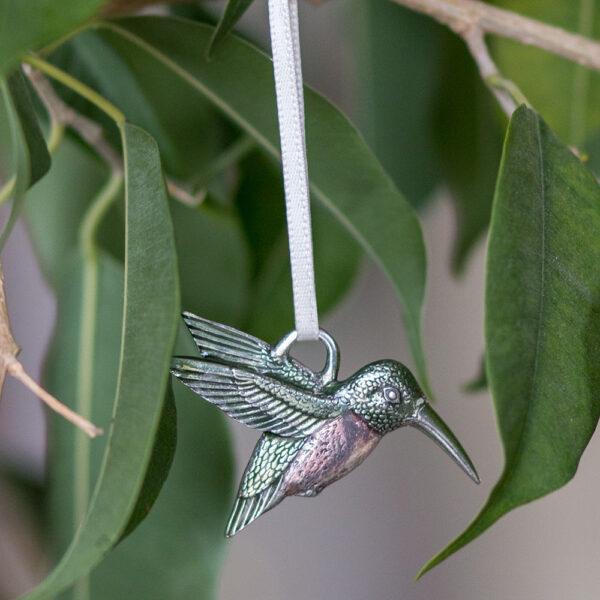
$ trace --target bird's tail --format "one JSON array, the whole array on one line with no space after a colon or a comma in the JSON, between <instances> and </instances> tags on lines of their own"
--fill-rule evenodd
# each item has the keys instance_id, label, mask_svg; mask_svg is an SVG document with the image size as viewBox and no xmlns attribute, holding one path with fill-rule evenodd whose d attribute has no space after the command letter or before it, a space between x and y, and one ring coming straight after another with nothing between
<instances>
[{"instance_id":1,"label":"bird's tail","mask_svg":"<svg viewBox=\"0 0 600 600\"><path fill-rule=\"evenodd\" d=\"M281 491L283 476L280 476L276 481L261 492L251 497L245 497L239 496L236 500L226 528L226 537L230 538L240 531L263 514L278 504L283 500L284 495Z\"/></svg>"}]
</instances>

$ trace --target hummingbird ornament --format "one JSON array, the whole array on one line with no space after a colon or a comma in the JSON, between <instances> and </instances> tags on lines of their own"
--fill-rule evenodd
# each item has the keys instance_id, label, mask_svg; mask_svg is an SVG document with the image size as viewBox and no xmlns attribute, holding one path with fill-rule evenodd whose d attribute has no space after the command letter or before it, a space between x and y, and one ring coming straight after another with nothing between
<instances>
[{"instance_id":1,"label":"hummingbird ornament","mask_svg":"<svg viewBox=\"0 0 600 600\"><path fill-rule=\"evenodd\" d=\"M275 346L228 326L216 323L185 312L183 318L198 348L201 358L174 357L171 373L199 395L239 422L263 432L246 467L226 530L226 536L231 537L289 496L313 497L361 464L374 449L385 434L405 426L415 427L430 437L478 484L479 478L471 461L454 435L429 404L413 375L405 365L393 360L381 360L365 366L345 380L338 380L339 352L337 344L327 332L320 330L319 337L327 349L326 365L321 372L314 372L288 355L297 336L295 331L287 335Z\"/></svg>"}]
</instances>

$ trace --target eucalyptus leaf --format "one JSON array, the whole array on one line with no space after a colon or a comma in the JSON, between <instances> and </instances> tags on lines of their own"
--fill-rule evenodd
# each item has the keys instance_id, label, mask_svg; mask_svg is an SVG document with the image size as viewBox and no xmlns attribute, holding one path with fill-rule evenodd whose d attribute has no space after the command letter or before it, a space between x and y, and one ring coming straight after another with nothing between
<instances>
[{"instance_id":1,"label":"eucalyptus leaf","mask_svg":"<svg viewBox=\"0 0 600 600\"><path fill-rule=\"evenodd\" d=\"M28 87L21 70L17 70L8 78L8 84L15 108L19 118L29 156L30 166L29 186L33 185L43 177L50 170L51 159L34 108Z\"/></svg>"},{"instance_id":2,"label":"eucalyptus leaf","mask_svg":"<svg viewBox=\"0 0 600 600\"><path fill-rule=\"evenodd\" d=\"M486 360L484 355L480 361L480 365L477 374L469 381L463 386L464 391L468 393L477 393L486 390L488 386L488 380L486 370Z\"/></svg>"},{"instance_id":3,"label":"eucalyptus leaf","mask_svg":"<svg viewBox=\"0 0 600 600\"><path fill-rule=\"evenodd\" d=\"M486 317L487 371L505 452L505 465L503 473L482 510L467 530L424 567L422 574L473 540L509 511L558 489L573 477L600 415L598 392L600 384L600 240L600 188L594 177L533 111L522 107L514 113L507 134L494 204L490 234L486 291Z\"/></svg>"},{"instance_id":4,"label":"eucalyptus leaf","mask_svg":"<svg viewBox=\"0 0 600 600\"><path fill-rule=\"evenodd\" d=\"M133 534L118 544L91 575L88 585L92 596L117 598L129 595L147 599L165 600L181 588L183 597L198 595L208 599L216 586L225 543L223 532L230 505L233 481L231 448L223 416L181 385L177 386L178 414L178 447L168 480L149 516ZM45 384L62 400L74 406L77 400L76 390L82 285L82 265L73 263L73 255L77 255L80 223L107 175L105 166L86 151L85 147L66 137L58 150L51 173L28 194L27 207L30 232L45 274L52 272L51 282L58 291L58 321L45 372ZM182 306L222 322L240 324L247 303L249 270L247 250L242 231L234 216L208 207L190 208L171 201L180 275ZM94 368L91 417L94 422L109 423L117 380L122 312L123 268L112 256L99 250L98 312L94 346ZM70 424L53 418L50 434L51 451L49 459L50 498L49 529L56 554L64 552L78 524L73 517L74 463L74 439L77 434ZM98 243L114 252L115 241L104 230L118 228L114 207L99 226ZM89 480L94 483L103 457L103 437L91 443ZM196 353L188 331L184 329L176 353L186 355Z\"/></svg>"},{"instance_id":5,"label":"eucalyptus leaf","mask_svg":"<svg viewBox=\"0 0 600 600\"><path fill-rule=\"evenodd\" d=\"M27 189L43 177L50 167L50 157L34 111L25 80L20 70L15 70L6 81L0 79L0 101L2 105L0 112L4 114L8 123L7 136L10 141L9 148L3 148L1 153L5 160L13 163L12 174L1 189L4 199L11 197L13 198L9 214L0 236L0 249L3 247L21 211Z\"/></svg>"},{"instance_id":6,"label":"eucalyptus leaf","mask_svg":"<svg viewBox=\"0 0 600 600\"><path fill-rule=\"evenodd\" d=\"M312 196L330 211L392 280L402 304L409 342L421 381L427 387L426 368L421 339L421 312L424 296L426 260L422 234L418 220L410 206L397 190L361 137L344 116L328 102L310 89L305 90L308 157ZM134 73L151 58L164 69L155 69L156 74L175 74L202 97L206 98L249 135L272 156L280 158L271 60L267 56L248 43L231 36L224 40L219 53L210 61L202 60L214 30L211 26L179 19L147 16L102 23L103 36L127 59Z\"/></svg>"},{"instance_id":7,"label":"eucalyptus leaf","mask_svg":"<svg viewBox=\"0 0 600 600\"><path fill-rule=\"evenodd\" d=\"M28 600L54 597L90 572L112 548L126 529L142 488L154 445L154 440L162 412L179 309L176 251L157 148L151 137L138 127L126 123L123 127L123 143L125 151L127 236L122 343L114 415L103 462L87 513L69 548L55 569L39 586L24 596Z\"/></svg>"},{"instance_id":8,"label":"eucalyptus leaf","mask_svg":"<svg viewBox=\"0 0 600 600\"><path fill-rule=\"evenodd\" d=\"M269 157L257 152L242 164L243 171L236 201L254 257L254 274L251 299L245 329L263 339L275 341L293 328L292 293L287 234L285 226L285 206L282 177L279 166ZM317 298L320 314L324 315L335 306L351 286L358 269L360 249L351 236L321 204L313 202L312 206L313 244Z\"/></svg>"},{"instance_id":9,"label":"eucalyptus leaf","mask_svg":"<svg viewBox=\"0 0 600 600\"><path fill-rule=\"evenodd\" d=\"M284 233L286 223L284 199L282 193L282 174L275 166L273 161L262 152L255 151L240 163L240 178L235 198L235 202L252 255L252 274L254 278L258 276L272 252L276 250Z\"/></svg>"},{"instance_id":10,"label":"eucalyptus leaf","mask_svg":"<svg viewBox=\"0 0 600 600\"><path fill-rule=\"evenodd\" d=\"M52 286L57 288L62 277L73 277L71 259L77 250L79 239L79 227L82 219L92 200L98 193L108 176L108 169L98 158L88 152L67 135L62 142L53 158L52 169L42 181L28 192L24 208L28 226L37 256L44 275Z\"/></svg>"},{"instance_id":11,"label":"eucalyptus leaf","mask_svg":"<svg viewBox=\"0 0 600 600\"><path fill-rule=\"evenodd\" d=\"M430 18L386 0L354 1L350 13L356 35L351 46L355 51L358 68L355 113L358 121L381 163L414 207L419 207L425 203L441 180L436 145L433 117L441 73L440 65L446 60L444 42L448 34L445 28Z\"/></svg>"},{"instance_id":12,"label":"eucalyptus leaf","mask_svg":"<svg viewBox=\"0 0 600 600\"><path fill-rule=\"evenodd\" d=\"M158 498L172 466L177 444L177 413L174 396L171 386L167 386L166 395L158 428L154 441L154 445L145 476L137 501L125 530L122 534L120 541L128 536L146 519Z\"/></svg>"},{"instance_id":13,"label":"eucalyptus leaf","mask_svg":"<svg viewBox=\"0 0 600 600\"><path fill-rule=\"evenodd\" d=\"M86 414L93 422L106 426L111 420L117 383L122 324L123 288L123 266L105 252L99 252L94 265L85 264L77 247L70 255L64 257L64 274L56 288L58 311L55 329L44 370L44 384L50 392L72 408ZM99 473L106 444L106 435L91 441L69 423L61 419L51 418L48 435L51 450L48 459L49 496L48 529L54 555L62 555L75 534L87 507L88 501ZM95 271L91 279L85 277L85 272L91 268ZM91 362L94 369L88 369Z\"/></svg>"},{"instance_id":14,"label":"eucalyptus leaf","mask_svg":"<svg viewBox=\"0 0 600 600\"><path fill-rule=\"evenodd\" d=\"M248 298L250 270L247 246L240 223L234 215L205 206L194 208L186 207L175 201L171 205L172 218L174 223L181 285L182 308L218 321L236 325L241 323Z\"/></svg>"},{"instance_id":15,"label":"eucalyptus leaf","mask_svg":"<svg viewBox=\"0 0 600 600\"><path fill-rule=\"evenodd\" d=\"M27 51L40 48L68 34L83 24L95 14L103 4L105 0L62 0L58 2L54 0L0 0L0 75L8 72Z\"/></svg>"},{"instance_id":16,"label":"eucalyptus leaf","mask_svg":"<svg viewBox=\"0 0 600 600\"><path fill-rule=\"evenodd\" d=\"M457 230L452 253L452 268L456 274L462 273L472 249L481 238L489 223L495 182L502 149L503 126L501 117L492 96L481 80L478 70L463 41L449 33L445 39L444 63L435 113L436 131L436 151L439 156L441 171L445 178L455 206Z\"/></svg>"},{"instance_id":17,"label":"eucalyptus leaf","mask_svg":"<svg viewBox=\"0 0 600 600\"><path fill-rule=\"evenodd\" d=\"M0 80L0 101L2 105L2 112L7 116L13 167L13 179L6 182L13 199L8 217L0 233L0 251L3 247L20 212L25 196L26 191L29 186L31 174L30 156L25 133L12 97L9 84L4 80Z\"/></svg>"},{"instance_id":18,"label":"eucalyptus leaf","mask_svg":"<svg viewBox=\"0 0 600 600\"><path fill-rule=\"evenodd\" d=\"M228 0L222 15L215 29L207 50L207 56L209 59L222 41L233 29L254 0Z\"/></svg>"},{"instance_id":19,"label":"eucalyptus leaf","mask_svg":"<svg viewBox=\"0 0 600 600\"><path fill-rule=\"evenodd\" d=\"M224 531L231 505L233 490L233 459L227 425L221 413L183 386L177 384L174 388L178 417L178 442L174 462L167 480L155 505L149 515L133 534L118 544L91 576L92 597L107 598L142 598L146 600L176 600L183 598L216 599L221 565L225 556L226 541ZM193 355L197 352L188 331L182 325L175 352L180 355Z\"/></svg>"}]
</instances>

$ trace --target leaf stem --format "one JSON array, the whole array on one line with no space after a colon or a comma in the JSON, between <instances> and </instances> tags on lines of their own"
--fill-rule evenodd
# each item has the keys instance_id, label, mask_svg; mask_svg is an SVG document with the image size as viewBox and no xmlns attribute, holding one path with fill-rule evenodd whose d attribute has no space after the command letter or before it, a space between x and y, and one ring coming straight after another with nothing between
<instances>
[{"instance_id":1,"label":"leaf stem","mask_svg":"<svg viewBox=\"0 0 600 600\"><path fill-rule=\"evenodd\" d=\"M66 72L38 57L30 54L23 58L23 62L28 64L71 89L86 99L104 112L121 128L125 121L125 114L105 98L88 86Z\"/></svg>"},{"instance_id":2,"label":"leaf stem","mask_svg":"<svg viewBox=\"0 0 600 600\"><path fill-rule=\"evenodd\" d=\"M104 187L100 192L85 214L80 227L79 236L80 247L83 254L84 258L89 259L95 258L97 250L95 236L102 219L111 205L115 200L122 187L123 181L123 177L122 173L113 173Z\"/></svg>"},{"instance_id":3,"label":"leaf stem","mask_svg":"<svg viewBox=\"0 0 600 600\"><path fill-rule=\"evenodd\" d=\"M22 383L50 408L54 411L83 431L92 438L102 434L103 430L95 426L90 422L70 409L59 401L35 382L27 373L20 362L12 356L3 356L2 358L6 365L7 372Z\"/></svg>"},{"instance_id":4,"label":"leaf stem","mask_svg":"<svg viewBox=\"0 0 600 600\"><path fill-rule=\"evenodd\" d=\"M511 98L513 102L516 106L525 105L531 108L531 104L517 85L513 81L496 74L497 75L492 75L486 78L486 83L492 88L506 92Z\"/></svg>"},{"instance_id":5,"label":"leaf stem","mask_svg":"<svg viewBox=\"0 0 600 600\"><path fill-rule=\"evenodd\" d=\"M14 190L16 182L16 177L14 174L0 189L0 205L4 204L11 196Z\"/></svg>"}]
</instances>

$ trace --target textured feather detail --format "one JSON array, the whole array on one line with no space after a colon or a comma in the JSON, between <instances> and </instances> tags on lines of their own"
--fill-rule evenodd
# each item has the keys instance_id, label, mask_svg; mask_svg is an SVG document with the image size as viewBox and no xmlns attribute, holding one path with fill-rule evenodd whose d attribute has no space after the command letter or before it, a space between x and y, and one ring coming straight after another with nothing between
<instances>
[{"instance_id":1,"label":"textured feather detail","mask_svg":"<svg viewBox=\"0 0 600 600\"><path fill-rule=\"evenodd\" d=\"M189 312L184 312L182 316L197 346L202 358L248 369L276 378L306 389L313 390L321 385L318 375L298 362L288 356L280 357L273 355L273 347L260 339L228 326L210 321L197 316Z\"/></svg>"},{"instance_id":2,"label":"textured feather detail","mask_svg":"<svg viewBox=\"0 0 600 600\"><path fill-rule=\"evenodd\" d=\"M257 443L243 475L238 493L239 497L251 497L262 492L284 473L306 442L308 438L296 438L282 437L268 433L264 433Z\"/></svg>"},{"instance_id":3,"label":"textured feather detail","mask_svg":"<svg viewBox=\"0 0 600 600\"><path fill-rule=\"evenodd\" d=\"M229 416L250 427L288 437L303 437L310 434L321 425L324 420L340 414L340 409L327 397L309 393L305 390L294 387L272 378L242 369L195 359L175 357L171 369L172 374L198 394L221 409Z\"/></svg>"},{"instance_id":4,"label":"textured feather detail","mask_svg":"<svg viewBox=\"0 0 600 600\"><path fill-rule=\"evenodd\" d=\"M284 496L281 492L281 487L283 478L281 475L274 483L255 496L247 497L238 497L234 504L231 515L226 528L226 537L231 537L237 533L260 516L275 506L282 500Z\"/></svg>"}]
</instances>

